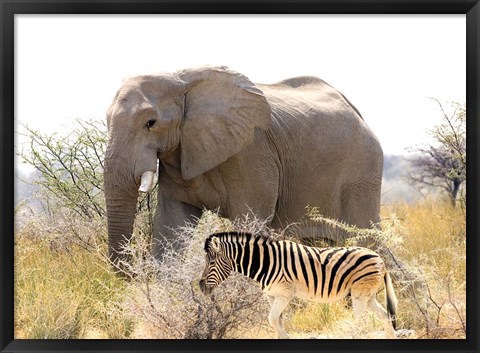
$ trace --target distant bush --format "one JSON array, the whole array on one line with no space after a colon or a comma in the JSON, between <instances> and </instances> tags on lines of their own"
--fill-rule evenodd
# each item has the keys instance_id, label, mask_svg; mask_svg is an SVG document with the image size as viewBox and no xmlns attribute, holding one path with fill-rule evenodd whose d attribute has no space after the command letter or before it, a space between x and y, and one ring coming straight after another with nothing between
<instances>
[{"instance_id":1,"label":"distant bush","mask_svg":"<svg viewBox=\"0 0 480 353\"><path fill-rule=\"evenodd\" d=\"M103 161L107 139L105 123L94 120L76 120L72 132L65 136L61 136L57 134L49 135L25 126L26 136L30 141L30 148L20 152L19 156L22 162L33 166L40 174L38 179L33 182L39 186L42 194L37 195L44 200L49 212L55 212L59 207L68 208L84 218L91 219L95 217L102 217L106 215L103 192Z\"/></svg>"},{"instance_id":2,"label":"distant bush","mask_svg":"<svg viewBox=\"0 0 480 353\"><path fill-rule=\"evenodd\" d=\"M466 154L466 121L467 117L466 104L457 102L451 102L450 107L453 112L448 114L440 100L434 99L439 107L441 115L441 122L428 132L433 139L434 143L422 146L417 146L411 149L418 154L410 159L414 168L409 177L410 182L418 188L419 190L433 188L440 190L445 194L453 205L460 204L464 209L466 204L465 193L465 188L461 188L466 182L467 159Z\"/></svg>"},{"instance_id":3,"label":"distant bush","mask_svg":"<svg viewBox=\"0 0 480 353\"><path fill-rule=\"evenodd\" d=\"M93 119L86 120L78 119L73 123L71 132L64 136L57 134L47 134L24 125L25 135L30 142L30 147L17 153L22 162L34 167L39 176L32 182L39 187L36 195L37 201L42 202L45 212L52 214L58 211L68 209L82 218L88 220L105 217L106 213L105 200L103 186L103 163L107 141L107 129L104 121ZM150 195L142 194L139 199L138 209L151 208L147 205L150 201Z\"/></svg>"}]
</instances>

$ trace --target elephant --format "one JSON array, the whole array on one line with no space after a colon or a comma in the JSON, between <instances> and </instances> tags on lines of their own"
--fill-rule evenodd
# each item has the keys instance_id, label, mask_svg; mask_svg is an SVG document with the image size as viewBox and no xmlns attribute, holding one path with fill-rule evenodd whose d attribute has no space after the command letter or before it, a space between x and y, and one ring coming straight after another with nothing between
<instances>
[{"instance_id":1,"label":"elephant","mask_svg":"<svg viewBox=\"0 0 480 353\"><path fill-rule=\"evenodd\" d=\"M344 95L321 79L309 76L291 78L272 84L255 84L245 76L226 67L203 66L170 73L158 73L125 78L107 112L108 140L104 163L104 187L107 211L109 257L113 261L119 260L123 241L131 239L139 191L150 193L155 184L158 167L157 202L153 225L153 256L161 256L165 241L174 238L174 229L190 221L194 225L204 210L217 210L221 216L232 219L248 213L269 221L269 227L280 229L294 222L302 238L319 237L323 231L319 225L306 220L306 206L317 207L320 214L366 229L379 220L383 159L383 152L378 140L357 109Z\"/></svg>"}]
</instances>

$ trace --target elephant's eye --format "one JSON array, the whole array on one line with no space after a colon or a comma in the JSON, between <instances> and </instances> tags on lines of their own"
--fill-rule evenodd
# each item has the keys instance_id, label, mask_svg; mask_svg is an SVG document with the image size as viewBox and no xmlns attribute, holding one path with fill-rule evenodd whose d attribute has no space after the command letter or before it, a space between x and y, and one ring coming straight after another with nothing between
<instances>
[{"instance_id":1,"label":"elephant's eye","mask_svg":"<svg viewBox=\"0 0 480 353\"><path fill-rule=\"evenodd\" d=\"M156 120L154 119L152 119L148 121L146 125L147 128L151 128L156 122Z\"/></svg>"}]
</instances>

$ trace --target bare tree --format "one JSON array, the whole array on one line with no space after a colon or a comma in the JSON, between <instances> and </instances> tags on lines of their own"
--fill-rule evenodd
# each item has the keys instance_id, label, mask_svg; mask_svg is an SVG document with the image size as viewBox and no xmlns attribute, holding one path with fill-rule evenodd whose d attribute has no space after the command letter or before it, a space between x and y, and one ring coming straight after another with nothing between
<instances>
[{"instance_id":1,"label":"bare tree","mask_svg":"<svg viewBox=\"0 0 480 353\"><path fill-rule=\"evenodd\" d=\"M466 181L466 107L464 103L451 102L452 113L448 114L439 100L433 99L439 106L442 116L442 122L434 127L429 133L434 138L434 143L420 147L411 148L411 151L417 154L411 160L414 171L409 176L409 181L415 186L420 189L425 187L429 187L440 190L447 194L453 205L455 205L458 198L461 187Z\"/></svg>"}]
</instances>

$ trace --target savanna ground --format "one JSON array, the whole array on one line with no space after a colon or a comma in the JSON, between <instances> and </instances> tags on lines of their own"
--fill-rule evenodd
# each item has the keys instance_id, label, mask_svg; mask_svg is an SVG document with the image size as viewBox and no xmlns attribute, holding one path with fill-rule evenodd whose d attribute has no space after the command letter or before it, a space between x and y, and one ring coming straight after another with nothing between
<instances>
[{"instance_id":1,"label":"savanna ground","mask_svg":"<svg viewBox=\"0 0 480 353\"><path fill-rule=\"evenodd\" d=\"M176 252L173 243L161 261L154 261L148 254L149 215L146 211L137 217L133 242L124 249L130 260L123 265L124 275L115 274L107 260L106 225L104 220L94 218L89 223L67 212L50 216L32 211L26 207L16 209L15 250L15 338L276 338L267 321L268 303L254 282L235 274L215 290L213 298L203 296L199 291L197 282L204 267L203 242L210 233L227 230L265 231L264 224L259 220L245 218L234 223L218 218L214 213L206 212L197 227L185 227L178 230L178 243L183 250ZM465 209L460 206L454 207L448 202L430 200L417 203L384 205L382 209L382 231L377 231L380 240L404 262L409 272L413 274L412 282L423 282L414 292L410 282L398 278L394 284L399 298L398 327L408 333L404 338L465 338L466 294L466 240ZM366 325L361 330L353 326L353 314L346 301L326 305L293 300L285 313L285 326L292 338L384 338L381 322L371 315L366 316ZM379 295L379 303L385 304L383 290Z\"/></svg>"}]
</instances>

